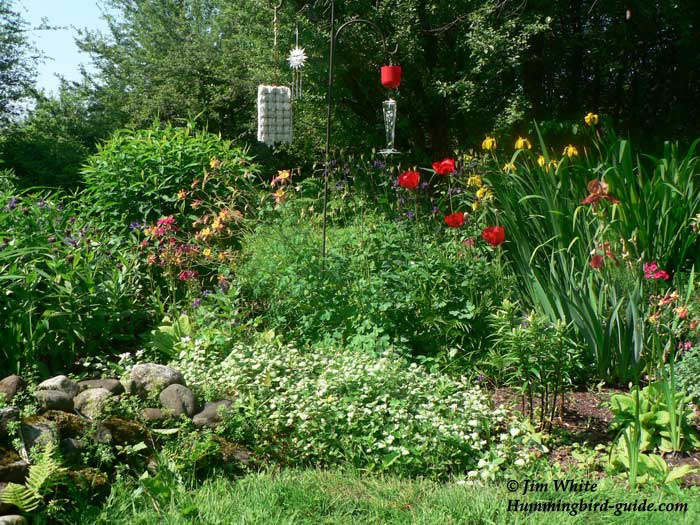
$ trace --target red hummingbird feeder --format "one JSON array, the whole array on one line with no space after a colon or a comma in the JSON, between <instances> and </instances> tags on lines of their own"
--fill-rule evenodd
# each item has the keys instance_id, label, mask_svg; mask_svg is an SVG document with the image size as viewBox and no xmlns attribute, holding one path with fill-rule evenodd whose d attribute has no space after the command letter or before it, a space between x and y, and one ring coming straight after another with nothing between
<instances>
[{"instance_id":1,"label":"red hummingbird feeder","mask_svg":"<svg viewBox=\"0 0 700 525\"><path fill-rule=\"evenodd\" d=\"M397 111L396 102L391 96L383 102L383 112L387 144L387 148L378 153L385 155L391 155L400 153L394 148L395 130ZM381 66L381 83L385 88L393 90L398 88L401 82L402 70L401 66L389 65Z\"/></svg>"},{"instance_id":2,"label":"red hummingbird feeder","mask_svg":"<svg viewBox=\"0 0 700 525\"><path fill-rule=\"evenodd\" d=\"M401 66L390 65L386 65L381 67L381 82L384 87L388 89L395 89L399 87L401 82L402 70Z\"/></svg>"}]
</instances>

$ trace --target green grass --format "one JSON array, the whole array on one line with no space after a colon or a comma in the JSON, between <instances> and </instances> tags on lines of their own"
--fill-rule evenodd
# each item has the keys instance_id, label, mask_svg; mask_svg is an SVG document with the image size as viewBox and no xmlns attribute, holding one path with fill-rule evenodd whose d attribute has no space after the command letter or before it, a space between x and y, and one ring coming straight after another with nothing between
<instances>
[{"instance_id":1,"label":"green grass","mask_svg":"<svg viewBox=\"0 0 700 525\"><path fill-rule=\"evenodd\" d=\"M503 484L478 487L385 477L368 476L348 471L285 470L251 475L237 480L216 477L191 490L175 489L169 499L156 503L145 495L134 497L133 486L117 483L105 504L99 509L82 508L73 524L160 524L164 525L207 524L323 525L339 524L414 524L437 525L462 524L527 524L554 523L561 525L581 523L591 524L667 524L700 523L700 502L697 489L666 492L657 488L630 493L622 481L606 479L594 493L555 493L550 485L550 493L519 496L522 501L530 502L559 499L569 502L610 500L611 506L620 501L677 502L688 503L687 513L626 512L617 517L611 512L586 512L571 517L567 512L530 514L507 512L508 500L514 497Z\"/></svg>"}]
</instances>

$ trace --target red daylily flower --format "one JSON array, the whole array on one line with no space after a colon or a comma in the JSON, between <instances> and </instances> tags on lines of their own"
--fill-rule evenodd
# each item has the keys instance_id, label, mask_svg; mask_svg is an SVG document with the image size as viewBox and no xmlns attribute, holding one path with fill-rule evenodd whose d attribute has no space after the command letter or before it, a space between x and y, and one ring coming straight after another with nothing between
<instances>
[{"instance_id":1,"label":"red daylily flower","mask_svg":"<svg viewBox=\"0 0 700 525\"><path fill-rule=\"evenodd\" d=\"M603 268L604 263L604 259L603 256L597 254L592 256L589 265L591 268L599 270Z\"/></svg>"},{"instance_id":2,"label":"red daylily flower","mask_svg":"<svg viewBox=\"0 0 700 525\"><path fill-rule=\"evenodd\" d=\"M620 203L619 199L618 199L613 196L608 194L608 184L597 179L594 179L588 183L587 187L589 194L582 202L582 204L596 204L602 200L607 200L614 204Z\"/></svg>"}]
</instances>

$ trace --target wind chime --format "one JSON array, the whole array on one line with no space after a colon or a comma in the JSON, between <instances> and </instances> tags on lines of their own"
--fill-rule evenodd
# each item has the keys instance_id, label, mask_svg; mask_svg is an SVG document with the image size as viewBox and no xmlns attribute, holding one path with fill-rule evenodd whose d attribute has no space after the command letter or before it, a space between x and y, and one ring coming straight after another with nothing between
<instances>
[{"instance_id":1,"label":"wind chime","mask_svg":"<svg viewBox=\"0 0 700 525\"><path fill-rule=\"evenodd\" d=\"M278 49L279 26L278 17L278 11L282 4L282 0L275 4L267 0L274 13L273 25L274 71L274 85L259 85L257 101L258 111L258 141L262 142L269 146L277 144L292 142L292 96L290 87L278 85L278 62L279 58Z\"/></svg>"}]
</instances>

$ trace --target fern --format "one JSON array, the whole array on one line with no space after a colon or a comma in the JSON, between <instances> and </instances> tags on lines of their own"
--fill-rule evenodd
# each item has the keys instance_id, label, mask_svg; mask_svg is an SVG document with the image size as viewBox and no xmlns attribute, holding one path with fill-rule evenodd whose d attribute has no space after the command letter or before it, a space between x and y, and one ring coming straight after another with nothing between
<instances>
[{"instance_id":1,"label":"fern","mask_svg":"<svg viewBox=\"0 0 700 525\"><path fill-rule=\"evenodd\" d=\"M23 512L34 512L43 502L43 496L50 488L58 483L66 470L55 457L56 445L50 441L39 454L35 463L30 468L25 484L8 483L5 489L0 495L0 501L17 507Z\"/></svg>"}]
</instances>

